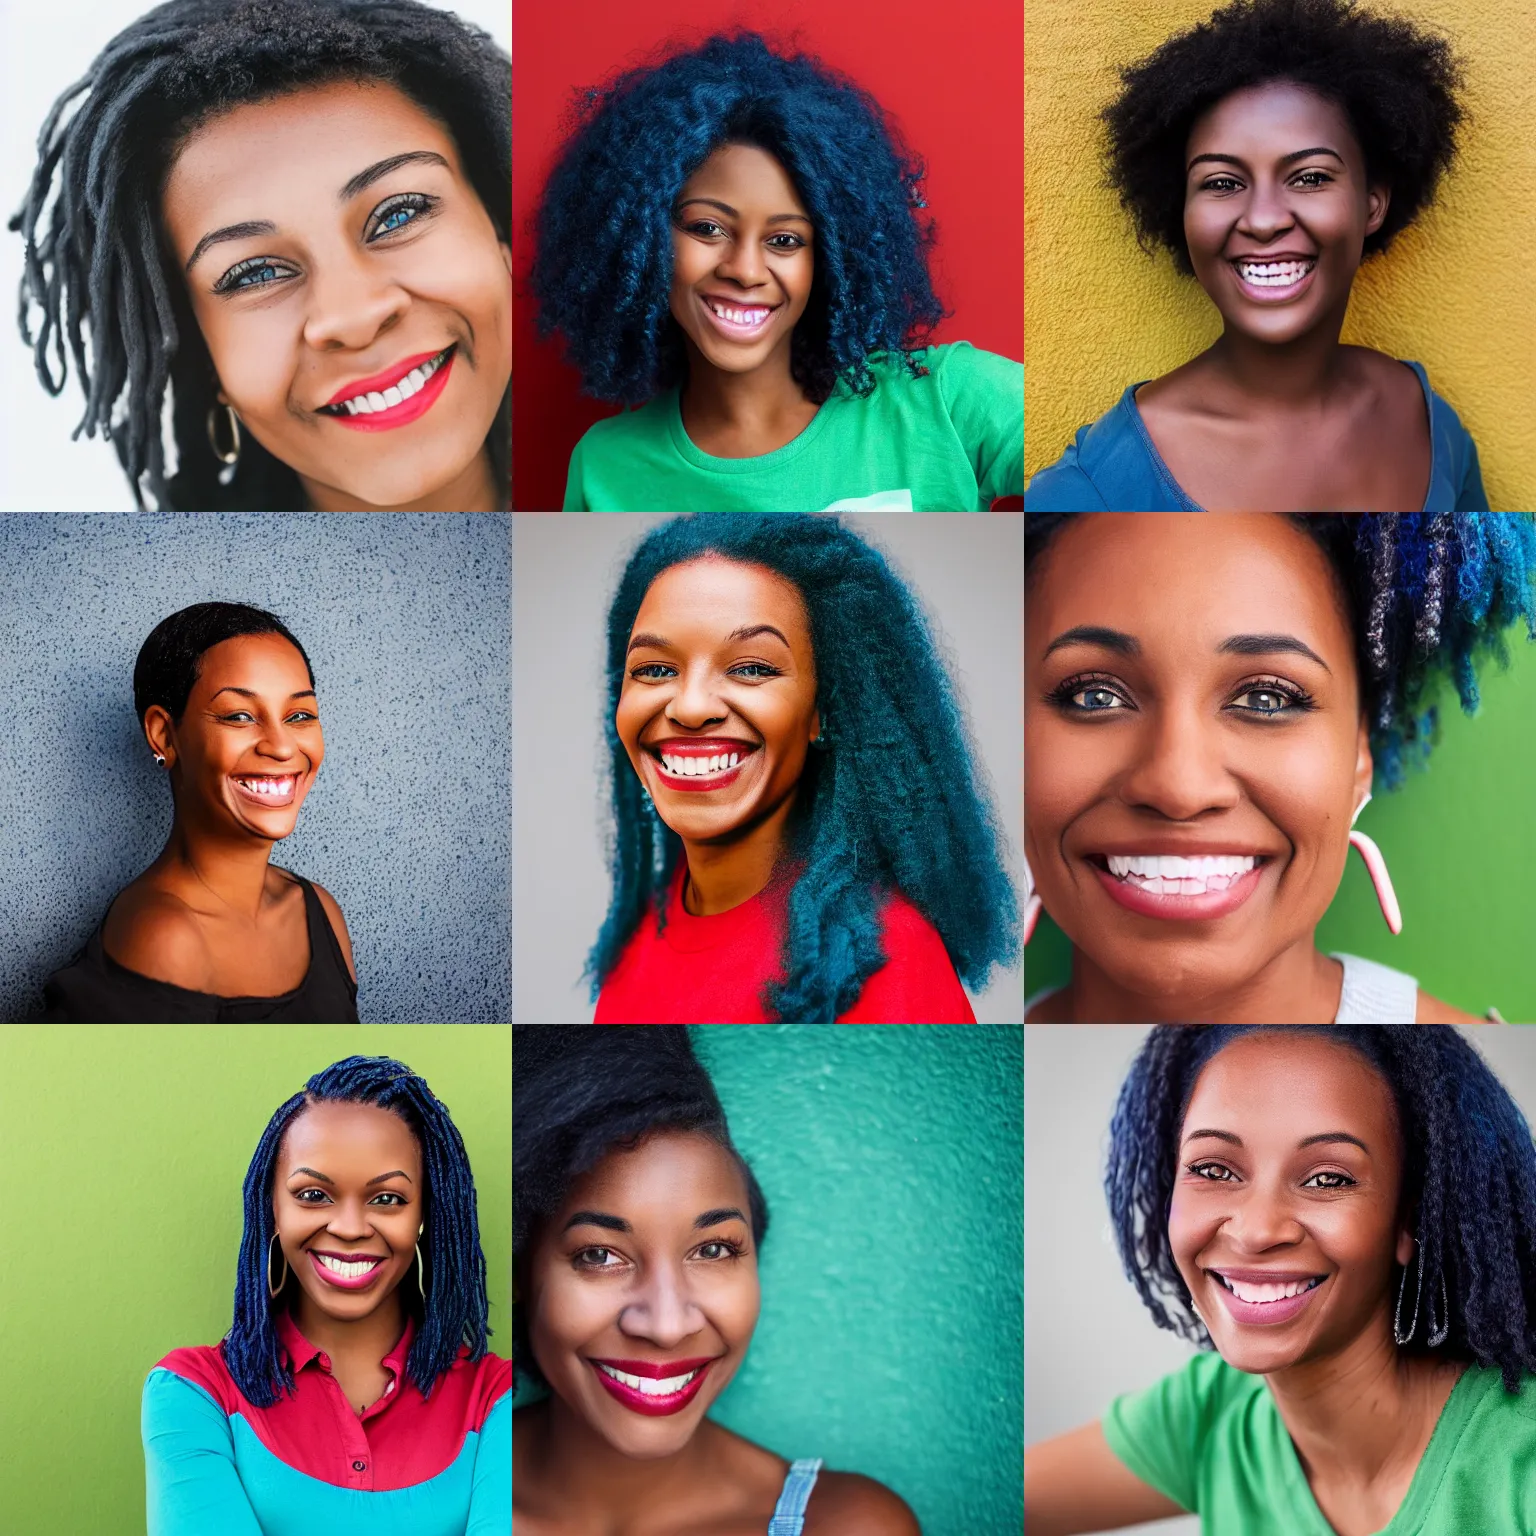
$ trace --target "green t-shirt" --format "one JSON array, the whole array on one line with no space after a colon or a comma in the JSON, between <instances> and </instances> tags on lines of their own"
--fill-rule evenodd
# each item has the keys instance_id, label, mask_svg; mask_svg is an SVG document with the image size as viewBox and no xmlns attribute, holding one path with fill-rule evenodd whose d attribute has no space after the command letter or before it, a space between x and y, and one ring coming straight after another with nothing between
<instances>
[{"instance_id":1,"label":"green t-shirt","mask_svg":"<svg viewBox=\"0 0 1536 1536\"><path fill-rule=\"evenodd\" d=\"M1116 1398L1103 1419L1104 1434L1113 1452L1138 1477L1201 1518L1201 1531L1212 1536L1332 1536L1332 1529L1314 1499L1289 1434L1263 1378L1238 1371L1215 1353L1202 1353L1186 1367L1144 1390ZM1470 1366L1456 1382L1399 1511L1377 1536L1522 1536L1536 1531L1536 1376L1524 1376L1519 1394L1505 1393L1499 1370Z\"/></svg>"},{"instance_id":2,"label":"green t-shirt","mask_svg":"<svg viewBox=\"0 0 1536 1536\"><path fill-rule=\"evenodd\" d=\"M1023 366L960 341L914 353L928 375L914 379L900 358L871 360L877 388L862 399L841 382L800 435L772 453L746 458L720 458L702 452L689 440L681 421L678 390L669 390L635 410L598 422L585 433L571 455L564 510L661 511L986 510L994 499L1023 492Z\"/></svg>"}]
</instances>

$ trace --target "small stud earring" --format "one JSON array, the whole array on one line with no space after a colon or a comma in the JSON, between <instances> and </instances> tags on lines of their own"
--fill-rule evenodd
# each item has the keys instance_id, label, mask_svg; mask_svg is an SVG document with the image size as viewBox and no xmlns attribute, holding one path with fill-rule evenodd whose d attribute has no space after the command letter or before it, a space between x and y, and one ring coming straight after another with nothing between
<instances>
[{"instance_id":1,"label":"small stud earring","mask_svg":"<svg viewBox=\"0 0 1536 1536\"><path fill-rule=\"evenodd\" d=\"M154 759L156 766L162 768L166 766L166 759L163 755L155 754Z\"/></svg>"},{"instance_id":2,"label":"small stud earring","mask_svg":"<svg viewBox=\"0 0 1536 1536\"><path fill-rule=\"evenodd\" d=\"M1399 935L1403 926L1400 906L1383 856L1375 841L1366 834L1354 829L1354 823L1373 796L1368 792L1353 815L1348 840L1360 853L1367 867L1384 919L1393 935Z\"/></svg>"}]
</instances>

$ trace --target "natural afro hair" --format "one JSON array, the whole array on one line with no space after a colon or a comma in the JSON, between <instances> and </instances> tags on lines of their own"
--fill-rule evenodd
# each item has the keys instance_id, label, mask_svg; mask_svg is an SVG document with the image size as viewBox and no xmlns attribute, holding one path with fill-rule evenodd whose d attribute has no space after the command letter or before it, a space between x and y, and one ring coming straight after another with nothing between
<instances>
[{"instance_id":1,"label":"natural afro hair","mask_svg":"<svg viewBox=\"0 0 1536 1536\"><path fill-rule=\"evenodd\" d=\"M824 402L840 378L864 396L876 386L868 361L877 353L902 355L913 372L921 371L910 355L944 316L927 269L933 229L918 217L923 164L904 148L894 126L871 95L811 55L775 53L759 34L718 35L656 64L630 70L579 98L572 132L545 186L535 218L536 252L530 276L541 335L559 332L590 396L632 406L683 380L687 368L682 333L669 311L674 201L682 186L714 150L729 142L758 146L780 161L800 193L814 228L814 279L809 303L791 337L791 373L811 400Z\"/></svg>"},{"instance_id":2,"label":"natural afro hair","mask_svg":"<svg viewBox=\"0 0 1536 1536\"><path fill-rule=\"evenodd\" d=\"M1457 129L1465 113L1458 99L1462 71L1448 43L1407 19L1372 13L1350 0L1235 0L1197 26L1166 41L1149 56L1120 70L1124 88L1101 115L1108 127L1108 183L1131 214L1142 250L1165 247L1184 276L1194 275L1184 232L1187 140L1196 119L1220 101L1244 88L1284 79L1309 88L1338 105L1348 115L1363 151L1368 184L1387 184L1392 197L1382 226L1364 238L1364 257L1380 252L1432 202L1439 180L1455 159Z\"/></svg>"},{"instance_id":3,"label":"natural afro hair","mask_svg":"<svg viewBox=\"0 0 1536 1536\"><path fill-rule=\"evenodd\" d=\"M1179 1132L1200 1071L1231 1040L1257 1029L1287 1040L1314 1033L1361 1054L1387 1084L1395 1102L1404 1156L1399 1215L1417 1238L1418 1285L1407 1276L1407 1289L1423 1297L1429 1316L1420 1324L1416 1311L1405 1354L1437 1353L1501 1369L1506 1390L1517 1392L1522 1373L1536 1372L1536 1153L1530 1126L1513 1099L1472 1045L1455 1028L1403 1026L1160 1026L1148 1035L1122 1087L1113 1119L1105 1188L1122 1265L1157 1325L1205 1348L1213 1342L1196 1312L1168 1240L1168 1219L1179 1166ZM1445 1325L1445 1340L1432 1347L1427 1336ZM1403 1271L1394 1272L1393 1295Z\"/></svg>"},{"instance_id":4,"label":"natural afro hair","mask_svg":"<svg viewBox=\"0 0 1536 1536\"><path fill-rule=\"evenodd\" d=\"M37 377L51 396L64 391L71 356L87 400L76 433L110 438L138 505L190 511L302 510L307 502L297 475L246 433L232 475L223 470L210 445L207 425L217 397L218 380L160 217L161 195L175 158L193 131L236 107L339 81L393 84L445 127L502 243L510 244L510 60L488 35L445 10L413 0L167 0L122 30L54 104L38 135L39 156L23 206L8 224L26 240L18 309L22 340L32 349ZM505 501L510 473L510 385L485 444L498 490ZM177 463L170 478L162 436L167 394Z\"/></svg>"},{"instance_id":5,"label":"natural afro hair","mask_svg":"<svg viewBox=\"0 0 1536 1536\"><path fill-rule=\"evenodd\" d=\"M559 1209L573 1183L615 1149L631 1150L656 1131L697 1133L720 1145L738 1166L746 1187L753 1246L760 1247L768 1227L767 1202L753 1173L732 1142L725 1113L708 1073L696 1055L686 1026L614 1026L513 1025L513 1247L515 1271L520 1270L536 1238L540 1223ZM514 1300L514 1370L538 1379L520 1301Z\"/></svg>"},{"instance_id":6,"label":"natural afro hair","mask_svg":"<svg viewBox=\"0 0 1536 1536\"><path fill-rule=\"evenodd\" d=\"M1423 763L1437 736L1438 718L1431 696L1447 676L1453 681L1463 712L1472 716L1479 706L1477 667L1491 658L1502 668L1509 662L1505 631L1523 619L1529 639L1536 641L1536 513L1341 514L1286 514L1321 545L1334 567L1354 636L1357 669L1377 780L1387 790L1399 786L1409 766ZM1054 538L1080 513L1026 513L1026 580Z\"/></svg>"}]
</instances>

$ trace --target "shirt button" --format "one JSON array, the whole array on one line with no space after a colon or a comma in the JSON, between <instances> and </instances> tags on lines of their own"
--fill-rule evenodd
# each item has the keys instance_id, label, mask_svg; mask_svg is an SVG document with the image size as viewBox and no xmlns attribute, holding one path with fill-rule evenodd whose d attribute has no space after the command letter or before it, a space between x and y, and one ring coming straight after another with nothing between
<instances>
[{"instance_id":1,"label":"shirt button","mask_svg":"<svg viewBox=\"0 0 1536 1536\"><path fill-rule=\"evenodd\" d=\"M366 1462L361 1460L355 1460L352 1464L352 1470L360 1472L366 1470Z\"/></svg>"}]
</instances>

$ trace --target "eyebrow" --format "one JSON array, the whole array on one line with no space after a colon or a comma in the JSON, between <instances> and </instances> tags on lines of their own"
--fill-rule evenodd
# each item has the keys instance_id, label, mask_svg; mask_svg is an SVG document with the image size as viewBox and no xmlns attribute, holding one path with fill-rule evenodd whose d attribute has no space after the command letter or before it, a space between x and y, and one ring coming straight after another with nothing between
<instances>
[{"instance_id":1,"label":"eyebrow","mask_svg":"<svg viewBox=\"0 0 1536 1536\"><path fill-rule=\"evenodd\" d=\"M376 181L403 165L416 163L438 165L451 170L446 158L433 150L416 150L385 158L365 168L347 181L338 194L338 203L345 203ZM268 219L238 223L216 229L202 237L192 251L184 270L188 274L206 250L218 244L252 237L277 233L277 225Z\"/></svg>"},{"instance_id":2,"label":"eyebrow","mask_svg":"<svg viewBox=\"0 0 1536 1536\"><path fill-rule=\"evenodd\" d=\"M260 696L254 691L233 686L227 686L215 692L209 699L216 698L223 692L233 692L243 697L255 700ZM312 698L316 697L313 688L294 692L289 697L290 701L306 697Z\"/></svg>"},{"instance_id":3,"label":"eyebrow","mask_svg":"<svg viewBox=\"0 0 1536 1536\"><path fill-rule=\"evenodd\" d=\"M691 198L683 200L676 205L676 212L680 213L682 209L696 203L704 204L718 209L734 218L740 216L737 209L721 201L709 198ZM798 221L811 224L812 222L808 217L792 213L780 213L770 217L766 222L770 224L788 221Z\"/></svg>"},{"instance_id":4,"label":"eyebrow","mask_svg":"<svg viewBox=\"0 0 1536 1536\"><path fill-rule=\"evenodd\" d=\"M574 1213L562 1228L562 1234L577 1226L588 1225L621 1233L632 1233L632 1226L622 1218L608 1213L589 1210L582 1210ZM734 1219L745 1221L745 1216L738 1207L715 1208L702 1213L693 1224L695 1230L701 1230Z\"/></svg>"},{"instance_id":5,"label":"eyebrow","mask_svg":"<svg viewBox=\"0 0 1536 1536\"><path fill-rule=\"evenodd\" d=\"M1301 1139L1297 1144L1298 1149L1313 1145L1344 1143L1353 1144L1369 1155L1371 1151L1364 1142L1351 1134L1340 1131L1332 1131L1312 1135ZM1203 1138L1219 1139L1238 1147L1244 1146L1241 1138L1232 1133L1216 1129L1201 1129L1189 1133L1184 1139L1184 1143Z\"/></svg>"},{"instance_id":6,"label":"eyebrow","mask_svg":"<svg viewBox=\"0 0 1536 1536\"><path fill-rule=\"evenodd\" d=\"M1278 653L1296 653L1307 657L1332 674L1325 661L1299 639L1286 633L1233 635L1217 646L1217 653L1254 656ZM1092 645L1132 657L1141 655L1141 643L1133 636L1113 629L1097 626L1078 626L1064 632L1053 640L1043 653L1046 658L1058 650L1074 645Z\"/></svg>"},{"instance_id":7,"label":"eyebrow","mask_svg":"<svg viewBox=\"0 0 1536 1536\"><path fill-rule=\"evenodd\" d=\"M1284 165L1319 154L1331 155L1347 168L1344 157L1336 151L1325 146L1318 146L1296 151L1281 157L1278 163ZM1191 158L1185 174L1198 163L1206 161L1232 163L1247 169L1247 163L1240 157L1228 154L1204 153Z\"/></svg>"},{"instance_id":8,"label":"eyebrow","mask_svg":"<svg viewBox=\"0 0 1536 1536\"><path fill-rule=\"evenodd\" d=\"M750 639L764 633L770 633L778 638L789 649L789 641L777 627L767 623L740 627L725 637L724 644L728 645ZM626 651L626 655L635 648L645 646L668 649L677 649L671 641L654 633L643 632L633 636Z\"/></svg>"},{"instance_id":9,"label":"eyebrow","mask_svg":"<svg viewBox=\"0 0 1536 1536\"><path fill-rule=\"evenodd\" d=\"M318 1171L301 1165L289 1175L290 1179L297 1174L306 1174L334 1188L334 1181ZM367 1181L364 1187L369 1187L382 1182L392 1177L405 1177L408 1182L414 1182L403 1170L397 1169L377 1176Z\"/></svg>"}]
</instances>

